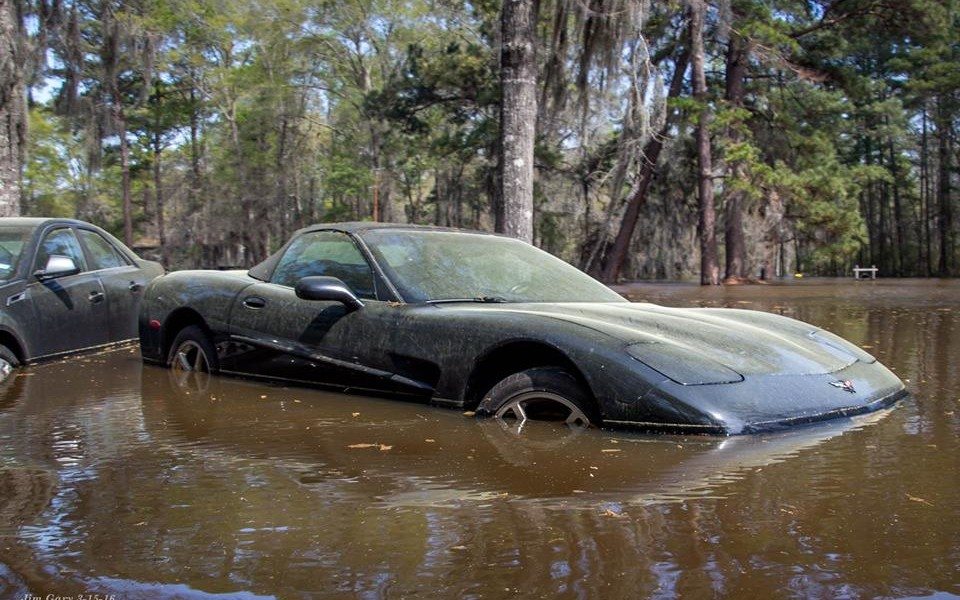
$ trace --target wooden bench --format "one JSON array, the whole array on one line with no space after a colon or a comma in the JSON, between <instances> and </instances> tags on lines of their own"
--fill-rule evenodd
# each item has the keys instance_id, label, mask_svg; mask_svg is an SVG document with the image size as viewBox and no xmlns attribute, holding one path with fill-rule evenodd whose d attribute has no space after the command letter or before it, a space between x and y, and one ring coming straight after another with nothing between
<instances>
[{"instance_id":1,"label":"wooden bench","mask_svg":"<svg viewBox=\"0 0 960 600\"><path fill-rule=\"evenodd\" d=\"M854 278L858 280L863 278L868 275L870 279L877 279L878 268L876 266L866 267L861 267L856 264L853 270Z\"/></svg>"}]
</instances>

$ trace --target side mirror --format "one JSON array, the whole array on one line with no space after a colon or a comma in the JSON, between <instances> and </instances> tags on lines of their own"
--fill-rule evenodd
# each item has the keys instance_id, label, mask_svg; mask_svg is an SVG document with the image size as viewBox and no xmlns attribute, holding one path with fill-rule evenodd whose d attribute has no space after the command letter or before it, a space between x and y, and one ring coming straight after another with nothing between
<instances>
[{"instance_id":1,"label":"side mirror","mask_svg":"<svg viewBox=\"0 0 960 600\"><path fill-rule=\"evenodd\" d=\"M79 273L81 271L71 257L63 255L50 255L44 269L36 271L34 274L39 280L47 280Z\"/></svg>"},{"instance_id":2,"label":"side mirror","mask_svg":"<svg viewBox=\"0 0 960 600\"><path fill-rule=\"evenodd\" d=\"M324 276L309 276L301 279L294 288L297 297L305 300L324 301L334 301L343 303L349 313L363 308L364 304L343 281L336 277Z\"/></svg>"}]
</instances>

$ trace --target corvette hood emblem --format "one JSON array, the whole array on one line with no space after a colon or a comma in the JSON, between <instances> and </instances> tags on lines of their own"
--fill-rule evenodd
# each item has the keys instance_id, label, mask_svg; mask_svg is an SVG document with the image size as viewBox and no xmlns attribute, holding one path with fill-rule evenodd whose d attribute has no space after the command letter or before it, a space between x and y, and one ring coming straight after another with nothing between
<instances>
[{"instance_id":1,"label":"corvette hood emblem","mask_svg":"<svg viewBox=\"0 0 960 600\"><path fill-rule=\"evenodd\" d=\"M841 389L850 393L856 393L852 380L838 380L829 382L833 386L837 388Z\"/></svg>"}]
</instances>

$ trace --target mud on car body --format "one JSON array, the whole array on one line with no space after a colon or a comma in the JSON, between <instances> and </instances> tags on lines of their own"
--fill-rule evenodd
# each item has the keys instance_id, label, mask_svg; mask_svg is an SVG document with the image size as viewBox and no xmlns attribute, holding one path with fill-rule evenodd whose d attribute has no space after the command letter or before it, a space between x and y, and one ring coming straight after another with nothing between
<instances>
[{"instance_id":1,"label":"mud on car body","mask_svg":"<svg viewBox=\"0 0 960 600\"><path fill-rule=\"evenodd\" d=\"M727 309L679 309L631 303L568 264L523 242L492 234L403 225L348 223L318 225L298 231L280 251L247 272L183 271L157 278L146 290L140 318L142 359L186 371L219 372L409 397L511 419L550 418L582 425L591 424L652 430L734 434L768 430L801 423L868 412L891 404L905 394L903 383L864 350L812 325L768 313Z\"/></svg>"},{"instance_id":2,"label":"mud on car body","mask_svg":"<svg viewBox=\"0 0 960 600\"><path fill-rule=\"evenodd\" d=\"M1 218L0 223L0 373L5 374L18 365L136 339L140 298L147 283L164 272L162 266L154 262L143 260L108 233L91 224L75 220L36 218Z\"/></svg>"}]
</instances>

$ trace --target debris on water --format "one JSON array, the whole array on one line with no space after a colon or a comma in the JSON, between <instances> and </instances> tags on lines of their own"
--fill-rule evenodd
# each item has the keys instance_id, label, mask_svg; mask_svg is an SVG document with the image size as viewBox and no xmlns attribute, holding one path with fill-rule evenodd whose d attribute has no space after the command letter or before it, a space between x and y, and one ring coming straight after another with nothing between
<instances>
[{"instance_id":1,"label":"debris on water","mask_svg":"<svg viewBox=\"0 0 960 600\"><path fill-rule=\"evenodd\" d=\"M352 449L361 449L378 448L382 452L391 450L394 446L385 444L379 443L360 443L348 445L347 448Z\"/></svg>"},{"instance_id":2,"label":"debris on water","mask_svg":"<svg viewBox=\"0 0 960 600\"><path fill-rule=\"evenodd\" d=\"M428 438L424 440L426 441L424 442L429 443L434 443L435 441L434 439Z\"/></svg>"},{"instance_id":3,"label":"debris on water","mask_svg":"<svg viewBox=\"0 0 960 600\"><path fill-rule=\"evenodd\" d=\"M907 493L906 496L909 500L927 505L933 507L934 505L933 503L923 498L913 496Z\"/></svg>"},{"instance_id":4,"label":"debris on water","mask_svg":"<svg viewBox=\"0 0 960 600\"><path fill-rule=\"evenodd\" d=\"M472 417L476 415L475 411L466 411L462 414L465 416Z\"/></svg>"},{"instance_id":5,"label":"debris on water","mask_svg":"<svg viewBox=\"0 0 960 600\"><path fill-rule=\"evenodd\" d=\"M359 416L360 414L360 412L353 412L352 415L354 418Z\"/></svg>"},{"instance_id":6,"label":"debris on water","mask_svg":"<svg viewBox=\"0 0 960 600\"><path fill-rule=\"evenodd\" d=\"M610 448L612 449L602 449L601 452L608 453L617 453L622 451L619 449L614 449Z\"/></svg>"}]
</instances>

